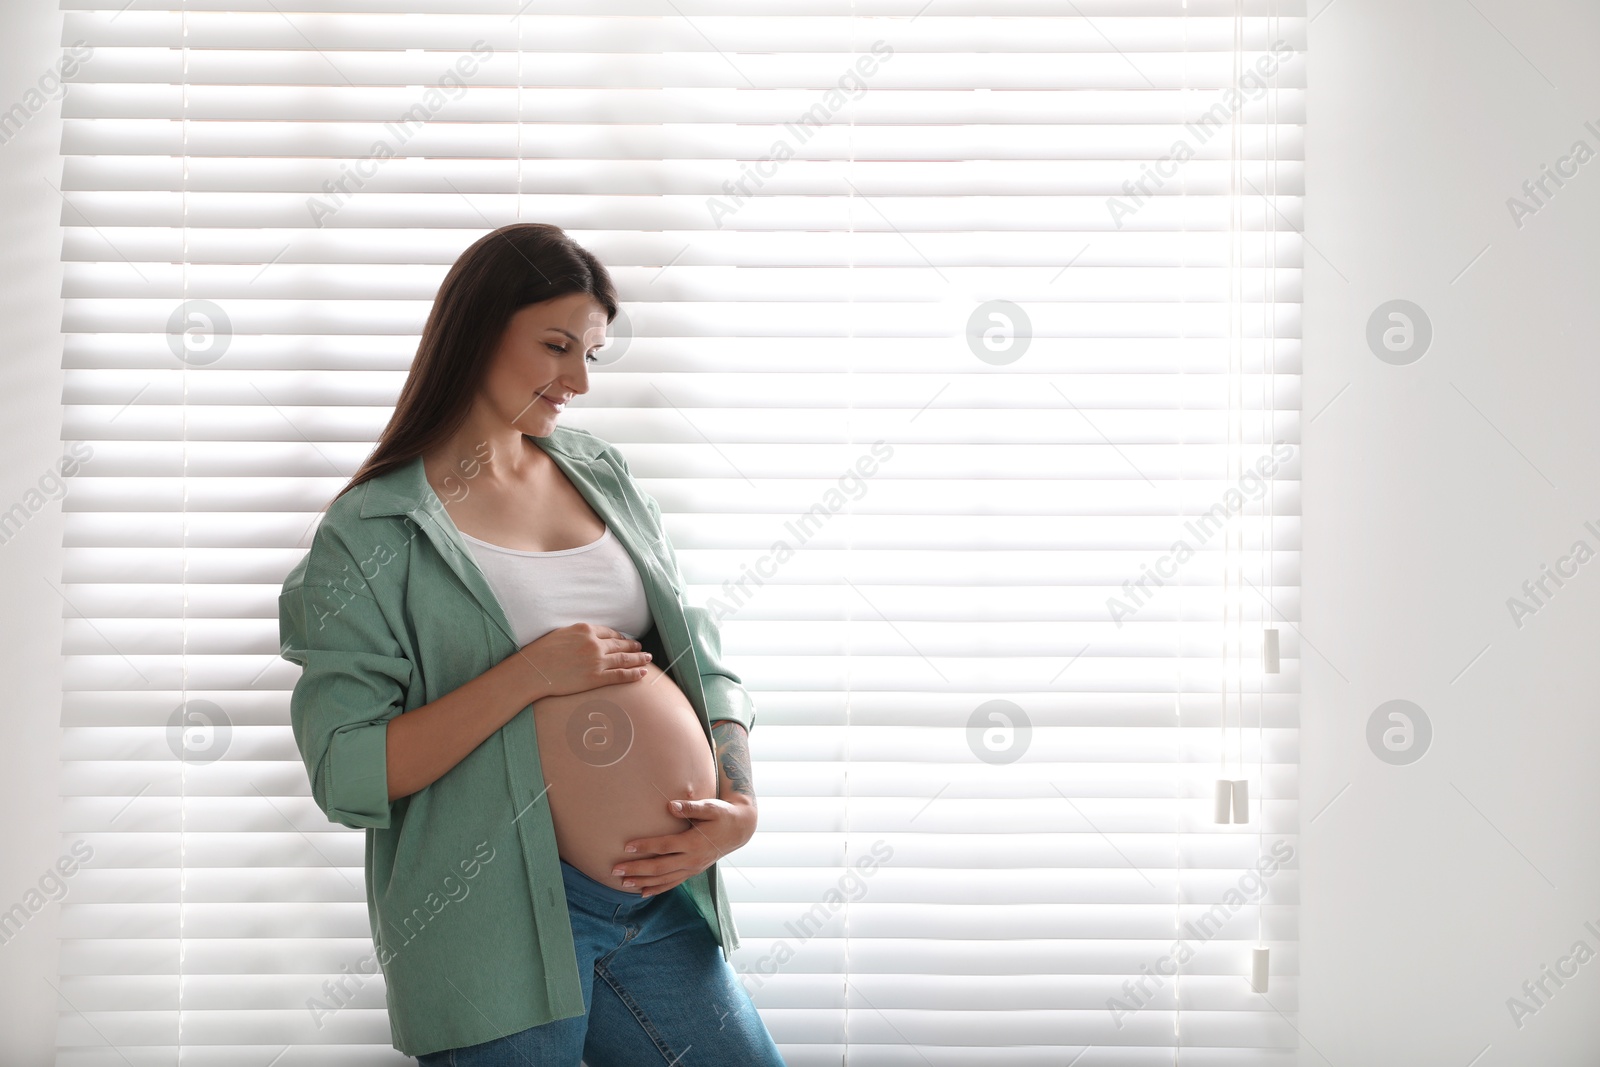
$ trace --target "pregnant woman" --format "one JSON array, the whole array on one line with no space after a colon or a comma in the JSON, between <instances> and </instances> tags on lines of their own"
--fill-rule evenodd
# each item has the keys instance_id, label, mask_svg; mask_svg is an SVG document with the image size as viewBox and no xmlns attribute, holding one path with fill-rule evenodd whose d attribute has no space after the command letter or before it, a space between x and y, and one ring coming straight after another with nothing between
<instances>
[{"instance_id":1,"label":"pregnant woman","mask_svg":"<svg viewBox=\"0 0 1600 1067\"><path fill-rule=\"evenodd\" d=\"M717 861L749 841L758 822L746 738L756 711L738 676L722 663L718 630L708 610L689 606L655 500L638 489L620 452L591 433L556 425L565 404L589 389L589 366L618 305L606 268L555 226L516 223L483 236L459 257L441 284L394 412L371 454L331 504L278 599L282 656L304 668L290 699L290 718L316 803L333 822L364 829L368 916L375 952L323 986L346 997L381 966L394 1047L425 1066L614 1067L784 1064L726 956L739 945Z\"/></svg>"}]
</instances>

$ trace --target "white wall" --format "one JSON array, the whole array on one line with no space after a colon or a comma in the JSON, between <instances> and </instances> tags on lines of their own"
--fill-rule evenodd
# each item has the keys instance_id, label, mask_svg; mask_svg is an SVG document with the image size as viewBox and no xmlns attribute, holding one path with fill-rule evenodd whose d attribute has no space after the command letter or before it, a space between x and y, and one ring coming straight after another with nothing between
<instances>
[{"instance_id":1,"label":"white wall","mask_svg":"<svg viewBox=\"0 0 1600 1067\"><path fill-rule=\"evenodd\" d=\"M1485 1067L1600 1063L1600 958L1587 963L1518 1028L1505 1002L1582 940L1600 950L1600 867L1600 559L1587 564L1518 629L1506 601L1580 539L1599 552L1600 526L1596 265L1600 249L1600 157L1586 164L1518 229L1505 201L1582 139L1600 152L1600 82L1600 4L1535 0L1310 0L1306 224L1304 434L1302 917L1300 1026L1305 1067L1446 1064ZM1388 766L1369 750L1363 730L1372 710L1393 697L1416 701L1436 729L1428 754L1410 766ZM1421 305L1435 333L1422 359L1403 367L1377 360L1363 336L1370 312L1395 297Z\"/></svg>"},{"instance_id":2,"label":"white wall","mask_svg":"<svg viewBox=\"0 0 1600 1067\"><path fill-rule=\"evenodd\" d=\"M0 247L0 510L10 509L62 455L60 214L59 99L34 114L18 135L0 146L0 204L4 205L5 238ZM4 589L4 610L0 612L0 676L7 680L0 749L0 838L0 911L22 901L60 855L58 762L63 601L52 587L61 585L61 504L53 501L28 519L16 536L0 546L0 589ZM57 1010L57 905L51 904L29 919L19 936L0 946L0 1061L10 1067L52 1064ZM55 3L0 4L0 110L16 104L61 55L62 15Z\"/></svg>"}]
</instances>

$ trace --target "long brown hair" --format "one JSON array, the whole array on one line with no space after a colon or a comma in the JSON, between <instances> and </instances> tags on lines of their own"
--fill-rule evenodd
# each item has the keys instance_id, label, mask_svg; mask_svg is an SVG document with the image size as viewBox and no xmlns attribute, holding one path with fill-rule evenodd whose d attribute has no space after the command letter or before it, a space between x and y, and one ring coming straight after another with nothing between
<instances>
[{"instance_id":1,"label":"long brown hair","mask_svg":"<svg viewBox=\"0 0 1600 1067\"><path fill-rule=\"evenodd\" d=\"M577 292L587 293L604 307L609 324L617 314L617 294L608 272L594 255L578 245L558 225L518 222L495 230L478 239L458 257L441 283L422 333L417 352L391 417L370 454L334 499L368 480L411 461L447 440L465 421L510 317L523 307Z\"/></svg>"}]
</instances>

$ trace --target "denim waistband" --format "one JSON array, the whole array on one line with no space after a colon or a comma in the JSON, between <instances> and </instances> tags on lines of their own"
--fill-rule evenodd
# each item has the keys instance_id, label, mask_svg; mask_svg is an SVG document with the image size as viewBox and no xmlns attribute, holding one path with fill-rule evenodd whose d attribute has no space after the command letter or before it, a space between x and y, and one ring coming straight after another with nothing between
<instances>
[{"instance_id":1,"label":"denim waistband","mask_svg":"<svg viewBox=\"0 0 1600 1067\"><path fill-rule=\"evenodd\" d=\"M566 861L561 859L560 864L565 888L569 899L575 896L596 906L614 908L619 905L631 907L647 904L655 899L600 883Z\"/></svg>"}]
</instances>

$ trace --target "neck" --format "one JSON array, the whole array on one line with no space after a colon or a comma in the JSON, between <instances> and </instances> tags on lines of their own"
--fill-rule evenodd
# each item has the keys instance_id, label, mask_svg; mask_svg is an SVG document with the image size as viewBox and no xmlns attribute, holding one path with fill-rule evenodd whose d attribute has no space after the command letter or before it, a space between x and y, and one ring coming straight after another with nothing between
<instances>
[{"instance_id":1,"label":"neck","mask_svg":"<svg viewBox=\"0 0 1600 1067\"><path fill-rule=\"evenodd\" d=\"M443 501L450 502L462 499L473 485L512 485L525 483L543 474L552 462L537 442L513 425L501 421L498 425L484 425L478 418L470 418L450 439L423 457L427 478Z\"/></svg>"}]
</instances>

